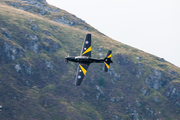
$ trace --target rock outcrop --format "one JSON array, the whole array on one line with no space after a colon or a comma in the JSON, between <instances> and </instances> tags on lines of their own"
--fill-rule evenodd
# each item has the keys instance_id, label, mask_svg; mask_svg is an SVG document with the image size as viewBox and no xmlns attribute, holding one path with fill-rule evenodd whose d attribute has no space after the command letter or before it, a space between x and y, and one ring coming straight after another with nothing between
<instances>
[{"instance_id":1,"label":"rock outcrop","mask_svg":"<svg viewBox=\"0 0 180 120\"><path fill-rule=\"evenodd\" d=\"M55 19L52 20L61 24L62 24L66 25L71 26L77 25L77 21L71 21L67 19L66 19L63 17L59 17Z\"/></svg>"},{"instance_id":2,"label":"rock outcrop","mask_svg":"<svg viewBox=\"0 0 180 120\"><path fill-rule=\"evenodd\" d=\"M3 49L4 57L8 60L12 61L16 59L17 58L21 57L25 57L25 51L21 48L19 46L15 46L11 44L4 42Z\"/></svg>"},{"instance_id":3,"label":"rock outcrop","mask_svg":"<svg viewBox=\"0 0 180 120\"><path fill-rule=\"evenodd\" d=\"M3 32L2 33L6 39L11 40L11 34L7 29L3 28L2 29Z\"/></svg>"},{"instance_id":4,"label":"rock outcrop","mask_svg":"<svg viewBox=\"0 0 180 120\"><path fill-rule=\"evenodd\" d=\"M146 85L150 88L153 88L157 90L158 89L167 84L167 80L163 80L162 77L162 72L158 70L154 69L150 70L155 74L150 74L152 73L148 74L148 78L147 76L145 80Z\"/></svg>"}]
</instances>

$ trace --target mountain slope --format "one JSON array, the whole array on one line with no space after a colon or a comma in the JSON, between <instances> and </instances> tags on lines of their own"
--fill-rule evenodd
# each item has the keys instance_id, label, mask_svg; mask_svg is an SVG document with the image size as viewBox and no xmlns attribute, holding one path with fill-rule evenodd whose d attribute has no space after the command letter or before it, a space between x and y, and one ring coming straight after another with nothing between
<instances>
[{"instance_id":1,"label":"mountain slope","mask_svg":"<svg viewBox=\"0 0 180 120\"><path fill-rule=\"evenodd\" d=\"M53 120L66 119L66 120L111 119L118 120L123 119L176 119L180 118L180 68L175 66L161 58L149 54L116 41L104 35L80 19L63 10L54 7L49 5L43 0L36 0L32 1L28 0L21 1L17 0L0 0L0 89L0 113L1 119L34 120ZM92 33L92 57L100 58L106 56L108 50L113 50L113 55L112 57L113 63L108 73L102 72L103 64L94 64L90 65L86 76L80 87L76 87L73 83L76 74L77 64L73 63L64 64L64 57L67 55L79 55L83 42L86 33Z\"/></svg>"}]
</instances>

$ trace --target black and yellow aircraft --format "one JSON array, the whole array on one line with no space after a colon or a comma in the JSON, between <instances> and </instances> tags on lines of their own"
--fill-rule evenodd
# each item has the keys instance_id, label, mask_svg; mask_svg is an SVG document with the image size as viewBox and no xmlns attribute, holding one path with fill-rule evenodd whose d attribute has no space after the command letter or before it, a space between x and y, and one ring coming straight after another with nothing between
<instances>
[{"instance_id":1,"label":"black and yellow aircraft","mask_svg":"<svg viewBox=\"0 0 180 120\"><path fill-rule=\"evenodd\" d=\"M78 69L77 67L77 72L75 80L75 84L76 86L80 86L81 83L83 79L86 74L88 68L91 63L104 63L104 71L107 72L109 68L111 62L112 63L114 62L111 59L112 53L111 49L109 52L108 50L107 56L103 59L99 59L91 58L91 34L87 34L85 40L84 39L84 44L81 51L80 56L72 57L65 57L65 62L71 61L74 62L78 62L79 64Z\"/></svg>"}]
</instances>

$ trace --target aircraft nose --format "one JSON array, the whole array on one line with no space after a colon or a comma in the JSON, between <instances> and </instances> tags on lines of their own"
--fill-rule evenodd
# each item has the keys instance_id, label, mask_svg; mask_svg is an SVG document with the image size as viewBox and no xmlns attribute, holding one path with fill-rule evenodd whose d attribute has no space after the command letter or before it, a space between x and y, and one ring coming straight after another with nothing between
<instances>
[{"instance_id":1,"label":"aircraft nose","mask_svg":"<svg viewBox=\"0 0 180 120\"><path fill-rule=\"evenodd\" d=\"M64 62L67 63L68 63L68 57L65 57Z\"/></svg>"}]
</instances>

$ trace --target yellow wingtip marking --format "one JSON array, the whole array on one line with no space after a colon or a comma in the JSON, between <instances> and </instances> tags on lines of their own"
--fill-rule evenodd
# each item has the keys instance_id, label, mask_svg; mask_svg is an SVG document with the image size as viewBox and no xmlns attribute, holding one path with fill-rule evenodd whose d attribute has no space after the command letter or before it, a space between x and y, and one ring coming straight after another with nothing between
<instances>
[{"instance_id":1,"label":"yellow wingtip marking","mask_svg":"<svg viewBox=\"0 0 180 120\"><path fill-rule=\"evenodd\" d=\"M85 69L79 64L80 67L83 72L84 75L86 75L86 71L87 73L86 69Z\"/></svg>"},{"instance_id":2,"label":"yellow wingtip marking","mask_svg":"<svg viewBox=\"0 0 180 120\"><path fill-rule=\"evenodd\" d=\"M83 55L91 51L91 46L85 51L84 52L82 55Z\"/></svg>"},{"instance_id":3,"label":"yellow wingtip marking","mask_svg":"<svg viewBox=\"0 0 180 120\"><path fill-rule=\"evenodd\" d=\"M107 68L109 69L109 65L105 62L104 62Z\"/></svg>"},{"instance_id":4,"label":"yellow wingtip marking","mask_svg":"<svg viewBox=\"0 0 180 120\"><path fill-rule=\"evenodd\" d=\"M106 58L111 58L112 54L111 54Z\"/></svg>"}]
</instances>

